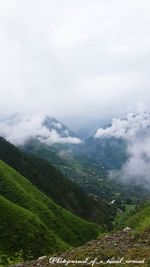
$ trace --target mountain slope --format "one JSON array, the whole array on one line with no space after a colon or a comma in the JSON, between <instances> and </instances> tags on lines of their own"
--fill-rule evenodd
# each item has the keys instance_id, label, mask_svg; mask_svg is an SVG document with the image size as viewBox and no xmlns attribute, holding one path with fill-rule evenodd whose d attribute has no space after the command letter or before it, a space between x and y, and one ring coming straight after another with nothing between
<instances>
[{"instance_id":1,"label":"mountain slope","mask_svg":"<svg viewBox=\"0 0 150 267\"><path fill-rule=\"evenodd\" d=\"M120 229L126 226L127 225L138 232L142 232L148 229L150 229L150 203L146 203L138 207L135 207L134 209L127 213L126 213L119 216L121 217L116 219L116 223L115 227L116 229Z\"/></svg>"},{"instance_id":2,"label":"mountain slope","mask_svg":"<svg viewBox=\"0 0 150 267\"><path fill-rule=\"evenodd\" d=\"M130 184L121 182L120 177L110 177L108 171L102 163L91 158L83 154L84 150L72 149L64 150L62 146L58 145L58 150L55 148L42 143L37 140L31 140L27 143L21 148L25 151L29 153L45 159L58 168L59 168L64 175L77 183L87 192L92 195L96 196L96 198L100 200L100 210L103 211L102 215L104 215L106 224L107 224L107 221L111 222L113 221L114 213L116 207L108 205L114 199L118 208L122 208L122 204L126 203L129 201L134 204L138 204L142 202L144 198L148 198L149 194L145 187L138 185L131 181ZM114 156L116 150L113 150ZM84 145L79 145L82 147Z\"/></svg>"},{"instance_id":3,"label":"mountain slope","mask_svg":"<svg viewBox=\"0 0 150 267\"><path fill-rule=\"evenodd\" d=\"M135 266L140 267L138 266L148 267L150 262L150 230L146 231L141 234L135 234L134 231L128 231L124 230L114 233L101 236L96 240L93 240L85 244L84 245L73 250L66 251L65 253L58 254L54 256L45 257L43 260L39 259L35 261L31 262L24 263L19 265L21 267L31 267L35 266L44 267L49 267L53 266L60 267L65 263L69 266L76 266L80 265L81 267L88 266L111 266L115 267L116 266L120 267L123 266L127 267L131 266Z\"/></svg>"},{"instance_id":4,"label":"mountain slope","mask_svg":"<svg viewBox=\"0 0 150 267\"><path fill-rule=\"evenodd\" d=\"M82 147L82 152L90 158L95 160L96 162L100 162L108 169L120 169L125 162L126 162L128 158L127 151L127 143L124 139L112 137L110 138L104 138L106 137L99 138L91 137L87 139L86 139L85 143Z\"/></svg>"},{"instance_id":5,"label":"mountain slope","mask_svg":"<svg viewBox=\"0 0 150 267\"><path fill-rule=\"evenodd\" d=\"M66 126L65 125L54 118L45 115L41 113L37 114L33 114L35 115L27 114L12 114L12 116L1 117L0 120L0 135L1 135L5 138L11 142L16 145L20 145L29 140L33 138L35 138L38 140L42 141L44 143L51 145L59 143L62 144L80 144L81 142L80 138Z\"/></svg>"},{"instance_id":6,"label":"mountain slope","mask_svg":"<svg viewBox=\"0 0 150 267\"><path fill-rule=\"evenodd\" d=\"M52 117L48 116L46 116L42 124L50 131L54 130L57 131L58 135L63 138L64 137L74 137L78 138L78 136L65 125L61 122Z\"/></svg>"},{"instance_id":7,"label":"mountain slope","mask_svg":"<svg viewBox=\"0 0 150 267\"><path fill-rule=\"evenodd\" d=\"M0 226L3 231L3 238L1 237L0 245L1 251L10 254L15 252L19 249L24 251L27 255L38 256L44 253L50 253L55 251L62 250L70 246L77 246L92 238L97 235L100 230L99 226L85 221L74 215L56 204L49 198L42 193L35 187L24 177L0 160L0 195L2 196L1 201L1 208L0 213L4 215L0 217L1 222ZM18 246L18 240L22 234L23 235ZM24 218L26 222L26 227L24 227ZM27 237L23 237L27 230ZM10 226L12 222L14 226ZM10 240L9 236L12 237Z\"/></svg>"},{"instance_id":8,"label":"mountain slope","mask_svg":"<svg viewBox=\"0 0 150 267\"><path fill-rule=\"evenodd\" d=\"M52 232L47 229L45 225L40 219L40 218L30 211L12 202L1 196L0 197L0 230L1 234L0 245L0 249L1 253L11 255L17 252L23 251L23 257L27 257L31 254L32 256L36 257L48 251L51 245L51 251L56 251L67 247L67 245L59 240Z\"/></svg>"},{"instance_id":9,"label":"mountain slope","mask_svg":"<svg viewBox=\"0 0 150 267\"><path fill-rule=\"evenodd\" d=\"M41 159L29 156L25 154L4 139L0 137L0 159L1 159L14 168L27 178L37 187L43 192L53 199L57 203L74 213L88 220L94 221L99 223L103 225L111 226L114 214L114 212L105 201L98 201L94 199L87 194L74 183L62 175L55 167L51 166L48 162ZM52 151L51 158L58 160L57 159Z\"/></svg>"},{"instance_id":10,"label":"mountain slope","mask_svg":"<svg viewBox=\"0 0 150 267\"><path fill-rule=\"evenodd\" d=\"M129 113L123 118L114 118L110 124L102 128L98 128L92 136L86 140L86 145L85 143L84 151L89 157L93 158L98 161L103 162L108 169L121 169L124 164L127 163L127 160L130 160L134 153L133 150L136 146L136 156L138 153L138 157L142 156L142 152L145 156L146 160L150 159L149 158L149 150L150 149L146 150L147 144L149 143L150 133L150 114L149 110L143 110L136 112Z\"/></svg>"}]
</instances>

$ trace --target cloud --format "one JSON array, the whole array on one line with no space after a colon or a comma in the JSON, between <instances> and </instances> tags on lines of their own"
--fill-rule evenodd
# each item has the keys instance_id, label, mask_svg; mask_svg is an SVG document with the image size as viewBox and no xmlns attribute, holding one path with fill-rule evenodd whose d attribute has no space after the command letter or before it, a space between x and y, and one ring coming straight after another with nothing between
<instances>
[{"instance_id":1,"label":"cloud","mask_svg":"<svg viewBox=\"0 0 150 267\"><path fill-rule=\"evenodd\" d=\"M133 142L142 136L143 138L143 133L145 137L148 133L150 136L150 113L148 110L147 112L147 107L144 108L144 106L140 105L136 113L129 113L125 119L118 119L114 118L112 121L112 122L111 126L104 128L99 128L95 134L95 138L102 138L104 137L109 138L113 137L118 138L122 138L128 140L130 143L131 141Z\"/></svg>"},{"instance_id":2,"label":"cloud","mask_svg":"<svg viewBox=\"0 0 150 267\"><path fill-rule=\"evenodd\" d=\"M139 183L148 183L150 186L150 136L149 138L145 138L145 139L138 142L132 143L131 147L129 144L128 148L128 152L130 156L129 160L127 162L123 167L121 173L122 171L122 178L126 180L126 179L134 181L136 181Z\"/></svg>"},{"instance_id":3,"label":"cloud","mask_svg":"<svg viewBox=\"0 0 150 267\"><path fill-rule=\"evenodd\" d=\"M111 126L104 129L100 128L95 134L95 138L108 138L108 143L110 138L120 138L126 140L127 144L127 149L126 153L128 156L128 161L124 162L122 168L119 170L113 170L109 172L110 177L118 177L124 182L134 182L137 184L141 184L145 185L149 187L150 185L150 113L148 108L143 105L139 105L137 112L133 113L129 113L125 119L113 119Z\"/></svg>"},{"instance_id":4,"label":"cloud","mask_svg":"<svg viewBox=\"0 0 150 267\"><path fill-rule=\"evenodd\" d=\"M55 143L61 143L78 144L82 142L79 138L70 136L63 137L58 133L56 129L50 129L49 131L47 127L43 125L43 122L45 118L45 114L44 113L40 113L32 116L28 115L13 115L10 117L5 117L7 118L1 117L0 120L0 136L2 136L12 143L16 145L21 145L23 144L31 138L35 138L35 137L40 141L49 145L51 145ZM56 125L60 127L60 122Z\"/></svg>"},{"instance_id":5,"label":"cloud","mask_svg":"<svg viewBox=\"0 0 150 267\"><path fill-rule=\"evenodd\" d=\"M52 125L58 129L62 129L63 126L62 125L60 122L53 122Z\"/></svg>"},{"instance_id":6,"label":"cloud","mask_svg":"<svg viewBox=\"0 0 150 267\"><path fill-rule=\"evenodd\" d=\"M60 143L71 144L80 144L82 142L79 138L75 137L68 136L66 137L62 137L57 133L58 132L54 129L50 131L49 134L43 137L43 136L39 138L40 141L45 143L48 144Z\"/></svg>"},{"instance_id":7,"label":"cloud","mask_svg":"<svg viewBox=\"0 0 150 267\"><path fill-rule=\"evenodd\" d=\"M150 189L150 137L143 140L137 142L137 141L130 143L128 143L128 147L127 152L129 157L127 161L125 162L120 170L113 170L109 172L109 176L112 178L113 177L118 177L122 182L127 183L134 183L138 185L144 185L146 189Z\"/></svg>"},{"instance_id":8,"label":"cloud","mask_svg":"<svg viewBox=\"0 0 150 267\"><path fill-rule=\"evenodd\" d=\"M105 118L109 118L119 114L123 115L130 105L135 106L137 102L141 101L148 103L150 99L150 92L149 88L150 82L149 72L150 66L150 37L149 33L150 23L149 9L150 5L149 1L145 0L129 0L125 1L113 0L101 1L97 0L93 1L87 0L77 1L67 0L42 0L25 0L0 0L0 7L0 95L0 113L26 112L37 113L41 110L70 124L71 126L76 124L82 127L85 122L95 119Z\"/></svg>"}]
</instances>

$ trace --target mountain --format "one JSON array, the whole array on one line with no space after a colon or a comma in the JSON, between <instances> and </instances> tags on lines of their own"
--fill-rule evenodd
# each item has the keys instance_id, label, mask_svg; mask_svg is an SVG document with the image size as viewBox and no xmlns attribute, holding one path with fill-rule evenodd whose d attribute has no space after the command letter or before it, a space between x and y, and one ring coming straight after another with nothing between
<instances>
[{"instance_id":1,"label":"mountain","mask_svg":"<svg viewBox=\"0 0 150 267\"><path fill-rule=\"evenodd\" d=\"M24 137L20 145L20 137L18 137L17 146L22 150L33 155L47 160L51 164L57 168L69 179L77 183L85 191L90 194L96 203L97 208L95 209L93 204L89 205L90 209L87 209L88 200L87 199L81 204L80 197L78 197L77 205L74 205L76 198L72 197L68 189L66 196L62 193L60 198L55 193L58 189L51 191L55 183L51 186L47 187L47 182L41 187L40 178L38 182L32 177L28 178L45 193L49 194L59 204L80 216L87 219L101 223L102 222L107 225L108 221L112 223L116 209L115 205L113 210L109 208L109 204L114 200L118 207L123 209L125 204L129 201L138 204L149 194L145 185L140 185L133 180L129 183L121 182L122 174L110 176L109 169L120 169L128 159L127 151L128 145L127 139L115 136L107 138L103 136L95 138L95 135L98 131L90 138L81 142L77 136L64 125L55 119L48 116L44 117L35 116L29 117L14 122L13 119L11 126L16 125L9 134L13 133L13 138L15 138L17 130ZM22 174L28 177L28 175L23 172ZM44 170L44 166L39 168ZM109 215L110 214L111 218L107 219ZM124 124L124 120L120 125ZM67 197L67 201L63 198ZM112 124L107 128L112 127ZM66 130L69 136L66 135ZM129 120L134 120L134 116L133 118ZM142 174L143 176L144 171L143 169ZM97 211L100 210L101 214Z\"/></svg>"},{"instance_id":2,"label":"mountain","mask_svg":"<svg viewBox=\"0 0 150 267\"><path fill-rule=\"evenodd\" d=\"M127 225L138 232L142 232L146 230L150 229L150 204L149 202L145 202L143 205L139 206L135 206L128 210L124 213L123 214L119 214L116 219L115 226L116 229L121 229Z\"/></svg>"},{"instance_id":3,"label":"mountain","mask_svg":"<svg viewBox=\"0 0 150 267\"><path fill-rule=\"evenodd\" d=\"M128 122L120 121L125 129L114 130L113 124L105 129L98 129L95 135L81 143L77 141L78 137L71 132L67 135L65 126L54 119L49 117L40 119L40 129L38 124L33 135L24 134L24 141L16 144L20 149L0 137L0 195L0 212L2 216L0 220L0 229L2 233L2 239L0 243L0 257L3 262L4 254L15 257L16 253L22 257L26 258L55 253L60 257L71 260L78 259L83 259L87 257L98 258L104 261L109 258L123 257L128 260L143 258L149 261L150 225L149 190L134 181L123 183L118 175L111 176L110 170L120 172L124 164L130 162L126 151L135 146L137 154L142 147L141 159L149 165L149 155L144 144L139 142L147 140L143 131L138 130L138 134L127 126ZM49 266L46 258L25 264L22 266ZM111 233L106 235L102 232L114 229ZM84 220L99 222L100 226ZM134 121L135 117L130 116L129 120ZM83 189L73 182L76 181ZM72 250L72 246L79 247ZM63 251L71 248L67 253ZM100 234L99 239L94 239ZM83 245L83 243L93 240ZM75 215L79 215L82 219Z\"/></svg>"},{"instance_id":4,"label":"mountain","mask_svg":"<svg viewBox=\"0 0 150 267\"><path fill-rule=\"evenodd\" d=\"M73 148L68 149L64 148L60 143L54 146L49 146L39 141L34 139L27 142L24 146L20 147L23 151L30 154L47 160L51 164L58 168L64 175L73 181L79 184L79 186L83 188L83 190L93 195L97 198L103 199L107 201L107 203L111 201L116 195L116 194L120 192L120 184L114 182L108 179L107 173L102 164L98 163L84 155L75 151ZM109 209L109 207L106 208Z\"/></svg>"},{"instance_id":5,"label":"mountain","mask_svg":"<svg viewBox=\"0 0 150 267\"><path fill-rule=\"evenodd\" d=\"M102 199L96 199L91 196L83 191L79 186L72 181L66 177L58 170L54 166L50 165L47 161L26 154L22 152L17 148L2 138L0 138L0 159L7 163L30 181L34 185L41 191L54 200L58 204L79 216L87 220L91 221L96 222L108 228L112 227L112 223L115 215L115 209L112 209L106 201ZM53 160L56 153L49 152ZM57 162L57 157L55 159Z\"/></svg>"},{"instance_id":6,"label":"mountain","mask_svg":"<svg viewBox=\"0 0 150 267\"><path fill-rule=\"evenodd\" d=\"M112 123L102 128L100 126L91 137L87 138L81 149L84 154L93 159L104 164L107 169L114 169L116 170L121 169L124 164L131 158L133 151L130 149L135 146L137 147L136 152L138 153L139 146L144 146L149 143L150 135L150 111L140 111L142 112L130 113L124 118L113 118ZM143 151L147 159L149 158L148 151Z\"/></svg>"},{"instance_id":7,"label":"mountain","mask_svg":"<svg viewBox=\"0 0 150 267\"><path fill-rule=\"evenodd\" d=\"M102 230L98 225L90 223L74 215L60 206L56 204L49 198L38 190L32 183L2 161L0 161L0 215L0 229L1 233L0 244L0 250L1 254L5 254L10 256L22 251L23 257L37 257L46 253L53 253L61 250L61 251L73 246L77 246L94 237Z\"/></svg>"},{"instance_id":8,"label":"mountain","mask_svg":"<svg viewBox=\"0 0 150 267\"><path fill-rule=\"evenodd\" d=\"M120 177L110 177L106 168L105 165L98 161L96 161L92 158L84 154L84 149L79 149L75 147L76 149L72 148L64 149L61 144L57 144L58 150L56 149L56 145L53 147L34 139L35 140L31 140L21 147L22 150L32 155L34 155L47 160L50 163L59 169L65 176L79 184L79 186L83 188L83 190L94 196L94 198L100 198L102 204L104 199L108 205L114 199L118 208L124 208L124 204L130 202L138 204L144 200L149 196L149 192L144 187L137 185L134 181L129 183L123 183L120 179ZM106 219L110 211L112 217L114 211L107 205L106 211L109 210L109 212L106 212ZM117 208L114 204L114 210ZM82 145L78 145L83 148L83 143ZM102 207L101 210L105 210Z\"/></svg>"},{"instance_id":9,"label":"mountain","mask_svg":"<svg viewBox=\"0 0 150 267\"><path fill-rule=\"evenodd\" d=\"M25 114L15 114L11 116L5 117L0 117L0 136L2 136L9 141L16 145L21 145L27 142L31 139L36 139L51 146L55 144L61 144L68 145L66 144L74 145L79 144L82 142L78 136L74 133L67 127L65 125L54 118L45 115L45 114L40 113L38 114L31 115Z\"/></svg>"},{"instance_id":10,"label":"mountain","mask_svg":"<svg viewBox=\"0 0 150 267\"><path fill-rule=\"evenodd\" d=\"M52 117L48 116L46 116L43 121L42 123L44 127L45 126L49 131L56 130L60 137L64 138L69 136L70 137L74 137L78 138L78 136L65 125L61 122Z\"/></svg>"},{"instance_id":11,"label":"mountain","mask_svg":"<svg viewBox=\"0 0 150 267\"><path fill-rule=\"evenodd\" d=\"M149 267L150 257L150 201L139 207L134 206L124 213L120 213L121 219L118 223L117 227L112 232L108 233L100 234L97 239L89 241L82 246L78 247L73 250L68 250L65 252L58 253L53 256L53 255L27 263L20 264L21 267L38 266L44 267L48 266L49 267L55 262L55 266L61 267L62 261L66 262L70 262L76 264L80 264L80 266L91 265L104 266L109 265L116 266L121 266L123 265L127 267L131 265Z\"/></svg>"},{"instance_id":12,"label":"mountain","mask_svg":"<svg viewBox=\"0 0 150 267\"><path fill-rule=\"evenodd\" d=\"M118 225L119 230L115 230L109 233L100 234L97 239L89 241L82 246L78 247L73 250L68 250L62 253L58 253L53 256L45 257L29 263L20 264L21 267L37 266L46 267L51 267L55 261L55 266L60 267L62 264L63 260L69 262L73 263L74 261L74 266L80 264L80 266L90 265L103 266L122 266L122 265L126 267L131 266L141 266L145 267L149 266L150 258L150 204L149 202L139 207L134 207L128 214L121 214L122 218Z\"/></svg>"},{"instance_id":13,"label":"mountain","mask_svg":"<svg viewBox=\"0 0 150 267\"><path fill-rule=\"evenodd\" d=\"M120 169L123 165L128 159L127 148L127 144L126 140L119 138L111 137L113 138L108 138L104 137L100 138L95 138L94 136L87 139L86 139L85 143L81 148L83 153L90 158L95 160L97 162L101 162L106 169Z\"/></svg>"}]
</instances>

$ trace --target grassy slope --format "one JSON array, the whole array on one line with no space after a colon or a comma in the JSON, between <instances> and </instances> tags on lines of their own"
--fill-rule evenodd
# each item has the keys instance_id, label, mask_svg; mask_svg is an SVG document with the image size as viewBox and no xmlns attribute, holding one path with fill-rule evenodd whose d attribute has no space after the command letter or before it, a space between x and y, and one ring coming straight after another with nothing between
<instances>
[{"instance_id":1,"label":"grassy slope","mask_svg":"<svg viewBox=\"0 0 150 267\"><path fill-rule=\"evenodd\" d=\"M18 247L23 250L26 242L27 242L28 238L24 240L24 234L29 233L29 240L33 238L33 244L26 247L29 253L31 249L32 254L35 256L43 254L43 246L44 244L45 253L53 252L71 246L77 246L97 236L100 229L97 225L85 221L74 215L56 204L32 185L29 181L3 162L0 160L0 193L3 197L1 200L1 211L2 215L0 220L1 228L4 232L4 236L11 236L10 240L3 238L0 239L1 249L7 250L10 254L10 248L17 251L18 245L17 243L21 232L21 230L23 235L21 239L22 245ZM36 249L37 243L36 238L40 239L38 252ZM14 225L16 231L13 231L13 226L11 229L10 225ZM26 218L27 223L25 224L22 218ZM9 250L7 246L9 243ZM39 235L41 232L41 238Z\"/></svg>"},{"instance_id":2,"label":"grassy slope","mask_svg":"<svg viewBox=\"0 0 150 267\"><path fill-rule=\"evenodd\" d=\"M127 203L129 199L132 204L139 204L149 196L149 192L146 191L144 187L139 186L134 183L130 183L130 185L121 182L120 178L109 179L108 171L104 168L105 164L100 161L97 162L93 159L89 158L83 154L83 151L71 151L68 146L68 150L64 145L58 144L49 146L40 142L36 140L31 140L22 148L29 153L47 160L52 164L59 168L63 174L79 184L86 192L99 196L101 203L101 210L104 212L100 215L105 217L104 222L111 221L110 213L113 217L112 206L110 210L108 205L102 200L106 200L108 202L112 201L113 199L117 200L117 203ZM108 212L105 213L106 209Z\"/></svg>"},{"instance_id":3,"label":"grassy slope","mask_svg":"<svg viewBox=\"0 0 150 267\"><path fill-rule=\"evenodd\" d=\"M116 220L116 229L121 229L128 226L130 227L137 232L142 232L150 228L150 203L147 203L147 204L137 207L131 207L131 211L130 209L128 210L127 208L127 211L119 216L118 217Z\"/></svg>"},{"instance_id":4,"label":"grassy slope","mask_svg":"<svg viewBox=\"0 0 150 267\"><path fill-rule=\"evenodd\" d=\"M50 231L46 227L39 217L34 214L26 209L23 208L0 196L0 211L1 215L0 220L0 231L1 235L0 242L0 249L5 255L5 253L10 255L23 249L23 255L29 255L31 251L31 255L37 256L45 254L50 246L52 251L54 251L62 249L63 243ZM65 243L64 246L65 249Z\"/></svg>"},{"instance_id":5,"label":"grassy slope","mask_svg":"<svg viewBox=\"0 0 150 267\"><path fill-rule=\"evenodd\" d=\"M110 214L109 205L103 201L96 201L86 193L75 183L63 176L62 173L46 161L32 156L27 155L8 142L4 139L0 137L0 159L5 162L24 176L30 181L41 191L54 200L58 204L79 216L87 220L95 222L104 225L111 224L111 220L109 214ZM57 157L52 153L51 158L57 161ZM109 210L108 212L105 211ZM112 217L115 215L110 216ZM51 151L48 152L51 153Z\"/></svg>"},{"instance_id":6,"label":"grassy slope","mask_svg":"<svg viewBox=\"0 0 150 267\"><path fill-rule=\"evenodd\" d=\"M77 156L70 152L70 149L68 153L62 145L48 146L43 144L36 140L32 140L26 144L23 148L23 150L38 157L42 158L48 161L52 164L59 168L64 175L77 183L86 191L95 195L100 195L99 201L94 201L90 196L90 201L84 196L80 202L84 208L84 218L88 219L107 226L110 229L112 226L112 222L114 218L115 214L115 209L110 208L107 201L114 199L114 193L116 188L111 181L110 184L103 169L102 166L95 164L87 158L83 156ZM60 150L64 151L63 156L60 156ZM78 194L78 199L81 199L81 195ZM72 194L71 200L75 200ZM78 214L82 217L83 213Z\"/></svg>"},{"instance_id":7,"label":"grassy slope","mask_svg":"<svg viewBox=\"0 0 150 267\"><path fill-rule=\"evenodd\" d=\"M150 228L150 204L148 204L146 205L141 207L136 211L135 212L133 215L129 216L129 218L128 218L126 223L130 225L132 227L137 231L139 232L143 232L145 230Z\"/></svg>"}]
</instances>

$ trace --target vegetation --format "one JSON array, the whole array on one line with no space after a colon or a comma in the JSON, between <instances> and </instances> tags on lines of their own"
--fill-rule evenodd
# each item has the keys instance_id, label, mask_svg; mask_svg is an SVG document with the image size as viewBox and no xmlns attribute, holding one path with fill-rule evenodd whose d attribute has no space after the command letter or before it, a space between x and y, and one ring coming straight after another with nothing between
<instances>
[{"instance_id":1,"label":"vegetation","mask_svg":"<svg viewBox=\"0 0 150 267\"><path fill-rule=\"evenodd\" d=\"M116 219L115 229L120 229L126 226L128 226L130 227L137 232L142 232L148 229L150 229L150 203L144 204L145 205L137 206L130 206L130 208L126 209L128 210Z\"/></svg>"},{"instance_id":2,"label":"vegetation","mask_svg":"<svg viewBox=\"0 0 150 267\"><path fill-rule=\"evenodd\" d=\"M102 137L104 138L97 138L91 137L87 139L85 144L83 148L85 154L89 157L93 159L97 162L101 162L107 169L120 169L124 163L125 163L128 158L127 149L127 143L124 139L120 138L116 138L112 137L108 139L109 138Z\"/></svg>"},{"instance_id":3,"label":"vegetation","mask_svg":"<svg viewBox=\"0 0 150 267\"><path fill-rule=\"evenodd\" d=\"M115 212L117 207L124 209L124 206L129 203L139 205L149 197L149 192L144 187L137 185L133 182L127 183L123 183L120 179L120 177L110 178L107 171L106 167L105 169L104 157L102 161L93 159L83 154L86 145L81 145L80 151L76 148L72 146L71 149L66 145L60 144L56 144L52 146L49 146L40 142L36 139L27 142L22 149L31 154L40 157L49 161L49 163L60 169L61 172L67 177L79 184L79 186L83 188L83 190L94 196L96 195L100 200L101 217L104 217L103 221L104 221L106 225L114 220ZM125 143L121 144L121 141L115 146L116 142L115 141L111 143L111 150L107 146L107 141L104 146L106 151L103 151L103 147L99 148L97 153L104 153L106 158L105 161L109 160L110 154L107 158L107 154L112 153L110 152L112 149L114 160L118 161L119 151L117 155L116 148L117 145L118 149L125 151ZM115 200L117 205L109 207L110 206L105 203L109 203L113 200ZM122 157L122 164L125 160ZM87 145L87 149L89 149L88 144ZM98 142L100 142L98 138Z\"/></svg>"},{"instance_id":4,"label":"vegetation","mask_svg":"<svg viewBox=\"0 0 150 267\"><path fill-rule=\"evenodd\" d=\"M65 156L61 157L60 153L60 147L56 146L51 149L35 140L31 142L25 150L42 157L46 160L29 155L23 152L2 138L0 138L0 230L1 234L0 245L0 264L8 265L28 259L38 258L39 256L57 253L60 257L72 260L81 260L89 257L93 259L97 258L104 261L113 258L123 257L127 260L134 260L146 259L146 263L141 266L146 267L150 262L149 254L150 238L150 203L140 204L148 198L147 191L133 184L122 186L119 180L110 180L107 176L104 166L86 157L65 151ZM47 257L44 262L35 261L21 265L26 267L36 265L44 267L48 266ZM65 177L70 177L84 187L91 193L91 197L87 194L72 181ZM100 222L101 226L86 221L69 212L71 211L87 219ZM114 229L111 234L104 234L105 230L111 230L114 223ZM127 227L131 227L132 231L123 231ZM117 216L113 224L114 218L117 210ZM100 237L87 243L86 242L97 237ZM106 200L103 200L96 196L100 196ZM72 250L72 247L79 247ZM59 171L54 167L59 167ZM112 205L111 200L115 200Z\"/></svg>"},{"instance_id":5,"label":"vegetation","mask_svg":"<svg viewBox=\"0 0 150 267\"><path fill-rule=\"evenodd\" d=\"M138 235L131 231L126 231L122 230L112 234L106 234L102 236L96 240L93 240L85 244L84 245L73 250L69 250L63 253L59 253L55 256L60 259L64 259L71 262L73 262L67 266L73 266L75 267L79 265L80 267L87 266L113 266L113 267L117 266L119 267L123 266L127 267L132 266L140 267L138 266L148 267L150 263L150 255L149 251L150 239L150 230ZM58 263L53 264L48 262L50 257L46 257L42 261L38 260L21 265L23 267L30 267L34 266L45 267L50 267L54 266L58 267L65 266L64 264ZM73 263L76 261L80 262L80 264ZM81 263L85 261L87 262L87 264Z\"/></svg>"},{"instance_id":6,"label":"vegetation","mask_svg":"<svg viewBox=\"0 0 150 267\"><path fill-rule=\"evenodd\" d=\"M76 184L72 181L66 177L58 170L53 166L46 161L36 157L27 155L26 153L22 152L17 148L2 138L0 138L0 158L15 169L21 174L34 184L37 188L48 196L52 198L56 203L69 210L79 216L87 220L95 222L100 224L108 228L112 228L112 223L114 219L115 213L115 209L110 208L107 202L102 200L96 199L90 196L86 193ZM54 153L49 150L49 154L53 160L58 160Z\"/></svg>"},{"instance_id":7,"label":"vegetation","mask_svg":"<svg viewBox=\"0 0 150 267\"><path fill-rule=\"evenodd\" d=\"M24 177L0 160L0 215L0 230L1 234L0 243L0 251L4 254L12 255L21 250L23 251L23 256L27 257L31 256L36 257L47 253L51 253L69 248L71 246L78 246L90 239L97 236L101 228L95 224L89 223L78 217L54 203L52 200L42 193L35 187Z\"/></svg>"}]
</instances>

